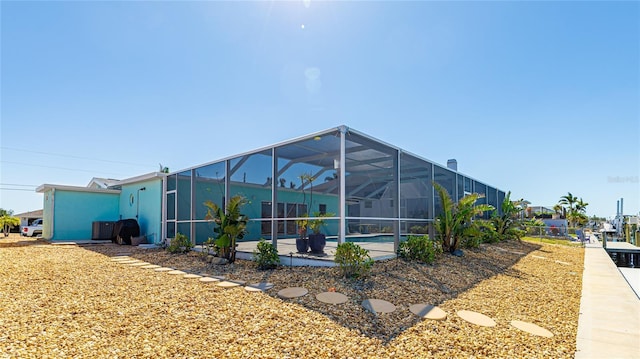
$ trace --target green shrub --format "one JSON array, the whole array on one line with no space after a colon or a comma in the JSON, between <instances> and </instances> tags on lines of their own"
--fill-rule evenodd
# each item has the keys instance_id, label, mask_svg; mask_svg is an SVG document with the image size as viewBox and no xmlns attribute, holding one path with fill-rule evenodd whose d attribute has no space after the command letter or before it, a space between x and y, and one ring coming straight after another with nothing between
<instances>
[{"instance_id":1,"label":"green shrub","mask_svg":"<svg viewBox=\"0 0 640 359\"><path fill-rule=\"evenodd\" d=\"M364 277L368 275L374 262L370 257L368 251L357 245L351 242L346 242L338 245L335 255L335 263L337 263L342 272L345 277Z\"/></svg>"},{"instance_id":2,"label":"green shrub","mask_svg":"<svg viewBox=\"0 0 640 359\"><path fill-rule=\"evenodd\" d=\"M271 269L277 267L278 264L280 264L280 259L278 255L277 249L273 245L273 244L268 242L261 238L257 245L257 250L253 252L254 258L258 265L258 268L263 269Z\"/></svg>"},{"instance_id":3,"label":"green shrub","mask_svg":"<svg viewBox=\"0 0 640 359\"><path fill-rule=\"evenodd\" d=\"M167 251L171 253L186 253L190 251L193 247L191 241L185 234L177 233L175 237L171 242L171 244L167 247Z\"/></svg>"},{"instance_id":4,"label":"green shrub","mask_svg":"<svg viewBox=\"0 0 640 359\"><path fill-rule=\"evenodd\" d=\"M398 253L400 257L410 260L415 260L429 264L433 263L438 254L442 253L442 246L437 242L430 239L428 235L422 236L409 236L407 240L400 243Z\"/></svg>"}]
</instances>

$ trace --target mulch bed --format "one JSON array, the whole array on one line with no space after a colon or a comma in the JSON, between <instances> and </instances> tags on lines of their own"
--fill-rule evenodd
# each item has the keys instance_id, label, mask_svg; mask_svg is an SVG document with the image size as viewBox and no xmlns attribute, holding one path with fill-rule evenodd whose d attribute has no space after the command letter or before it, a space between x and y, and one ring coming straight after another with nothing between
<instances>
[{"instance_id":1,"label":"mulch bed","mask_svg":"<svg viewBox=\"0 0 640 359\"><path fill-rule=\"evenodd\" d=\"M463 258L443 254L433 266L395 259L376 262L370 276L361 280L342 279L337 268L299 267L260 271L253 262L240 260L230 265L213 265L206 262L199 253L171 254L161 250L109 245L78 247L49 246L38 241L4 240L0 241L0 299L4 307L0 312L0 352L9 353L7 357L81 356L87 352L99 357L410 357L573 357L575 351L584 249L555 245L510 241L465 251ZM270 282L275 286L263 294L246 292L243 288L223 289L210 284L111 262L109 258L123 252L140 260L197 274L204 273L248 282ZM410 305L419 303L438 305L449 315L445 321L422 320L409 311ZM492 328L479 327L464 321L455 314L459 309L477 311L494 319L498 324ZM552 331L553 338L537 337L519 330L509 324L513 319L533 323ZM364 299L383 299L397 306L394 312L375 315L361 306ZM349 301L341 304L327 304L316 299L316 294L331 290L345 294ZM299 298L281 299L275 294L285 287L305 287L310 293Z\"/></svg>"}]
</instances>

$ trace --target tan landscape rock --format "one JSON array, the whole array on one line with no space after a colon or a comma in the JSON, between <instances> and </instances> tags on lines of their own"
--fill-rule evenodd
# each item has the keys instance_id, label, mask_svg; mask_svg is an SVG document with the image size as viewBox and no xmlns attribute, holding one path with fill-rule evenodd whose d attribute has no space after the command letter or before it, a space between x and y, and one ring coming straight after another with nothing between
<instances>
[{"instance_id":1,"label":"tan landscape rock","mask_svg":"<svg viewBox=\"0 0 640 359\"><path fill-rule=\"evenodd\" d=\"M211 265L197 253L173 255L162 251L120 246L51 246L41 241L9 237L0 241L0 357L17 358L101 357L118 358L144 357L153 358L252 358L256 357L289 358L447 358L470 357L539 358L574 358L583 262L583 249L554 245L511 241L482 246L476 250L465 250L462 258L444 255L432 266L394 259L375 263L371 274L363 280L343 279L337 268L282 268L266 271L257 270L255 263L242 261L226 265ZM131 258L167 268L259 284L267 278L275 288L260 295L237 289L226 289L160 272L112 263L110 258L126 250ZM498 323L495 327L477 327L452 314L441 321L425 321L408 309L414 303L431 303L449 314L465 310L486 314ZM361 306L361 302L370 298L382 299L395 305L397 310L376 317ZM316 299L316 294L326 292L328 287L346 295L350 301L337 305L328 305ZM530 334L508 324L513 321L534 323L554 334L551 338ZM276 292L288 287L303 287L313 294L284 300Z\"/></svg>"}]
</instances>

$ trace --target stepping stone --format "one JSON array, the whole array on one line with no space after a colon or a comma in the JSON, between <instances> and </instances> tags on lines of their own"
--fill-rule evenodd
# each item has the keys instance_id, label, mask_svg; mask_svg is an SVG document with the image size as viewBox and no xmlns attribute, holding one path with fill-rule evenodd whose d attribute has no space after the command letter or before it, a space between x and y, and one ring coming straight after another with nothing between
<instances>
[{"instance_id":1,"label":"stepping stone","mask_svg":"<svg viewBox=\"0 0 640 359\"><path fill-rule=\"evenodd\" d=\"M127 264L130 266L140 266L138 267L143 266L151 264L147 262L138 262L136 263Z\"/></svg>"},{"instance_id":2,"label":"stepping stone","mask_svg":"<svg viewBox=\"0 0 640 359\"><path fill-rule=\"evenodd\" d=\"M172 271L168 271L167 274L172 275L182 275L187 274L186 272L178 270L170 270Z\"/></svg>"},{"instance_id":3,"label":"stepping stone","mask_svg":"<svg viewBox=\"0 0 640 359\"><path fill-rule=\"evenodd\" d=\"M367 299L362 302L362 306L366 309L370 311L375 314L380 313L389 313L395 311L396 309L395 305L387 301L378 299Z\"/></svg>"},{"instance_id":4,"label":"stepping stone","mask_svg":"<svg viewBox=\"0 0 640 359\"><path fill-rule=\"evenodd\" d=\"M183 278L187 279L191 279L202 278L202 276L196 274L188 273L183 276Z\"/></svg>"},{"instance_id":5,"label":"stepping stone","mask_svg":"<svg viewBox=\"0 0 640 359\"><path fill-rule=\"evenodd\" d=\"M557 260L556 260L553 262L563 265L571 265L571 263L561 261Z\"/></svg>"},{"instance_id":6,"label":"stepping stone","mask_svg":"<svg viewBox=\"0 0 640 359\"><path fill-rule=\"evenodd\" d=\"M532 255L533 258L542 259L546 259L546 257L534 255Z\"/></svg>"},{"instance_id":7,"label":"stepping stone","mask_svg":"<svg viewBox=\"0 0 640 359\"><path fill-rule=\"evenodd\" d=\"M424 319L439 320L445 320L447 316L446 312L439 308L439 307L426 304L414 304L409 307L409 310L416 315Z\"/></svg>"},{"instance_id":8,"label":"stepping stone","mask_svg":"<svg viewBox=\"0 0 640 359\"><path fill-rule=\"evenodd\" d=\"M456 313L459 317L466 321L480 326L491 327L496 326L496 322L488 316L476 312L464 310L461 310Z\"/></svg>"},{"instance_id":9,"label":"stepping stone","mask_svg":"<svg viewBox=\"0 0 640 359\"><path fill-rule=\"evenodd\" d=\"M228 281L222 281L216 284L216 285L220 287L226 288L230 288L239 286L242 284L238 282Z\"/></svg>"},{"instance_id":10,"label":"stepping stone","mask_svg":"<svg viewBox=\"0 0 640 359\"><path fill-rule=\"evenodd\" d=\"M148 269L152 269L161 268L161 266L152 264L149 264L142 266L139 268Z\"/></svg>"},{"instance_id":11,"label":"stepping stone","mask_svg":"<svg viewBox=\"0 0 640 359\"><path fill-rule=\"evenodd\" d=\"M275 286L271 283L263 282L259 283L253 283L246 286L245 289L248 291L263 291L268 290L273 288Z\"/></svg>"},{"instance_id":12,"label":"stepping stone","mask_svg":"<svg viewBox=\"0 0 640 359\"><path fill-rule=\"evenodd\" d=\"M215 282L220 282L220 279L213 277L203 277L199 278L199 281L206 283Z\"/></svg>"},{"instance_id":13,"label":"stepping stone","mask_svg":"<svg viewBox=\"0 0 640 359\"><path fill-rule=\"evenodd\" d=\"M116 263L123 264L129 264L142 262L140 260L132 259L131 260L121 261L120 261Z\"/></svg>"},{"instance_id":14,"label":"stepping stone","mask_svg":"<svg viewBox=\"0 0 640 359\"><path fill-rule=\"evenodd\" d=\"M522 255L526 254L524 252L516 251L511 251L511 253L518 255Z\"/></svg>"},{"instance_id":15,"label":"stepping stone","mask_svg":"<svg viewBox=\"0 0 640 359\"><path fill-rule=\"evenodd\" d=\"M316 295L316 299L324 303L333 304L340 304L344 303L348 301L348 297L345 295L341 293L337 292L324 292Z\"/></svg>"},{"instance_id":16,"label":"stepping stone","mask_svg":"<svg viewBox=\"0 0 640 359\"><path fill-rule=\"evenodd\" d=\"M308 290L304 288L300 287L291 287L280 290L277 294L281 297L287 299L289 299L303 296L307 294Z\"/></svg>"},{"instance_id":17,"label":"stepping stone","mask_svg":"<svg viewBox=\"0 0 640 359\"><path fill-rule=\"evenodd\" d=\"M553 337L553 333L546 329L534 324L516 320L514 320L509 323L516 328L531 334L544 337L549 338Z\"/></svg>"},{"instance_id":18,"label":"stepping stone","mask_svg":"<svg viewBox=\"0 0 640 359\"><path fill-rule=\"evenodd\" d=\"M161 267L159 268L155 268L154 271L161 272L167 272L175 270L173 268Z\"/></svg>"},{"instance_id":19,"label":"stepping stone","mask_svg":"<svg viewBox=\"0 0 640 359\"><path fill-rule=\"evenodd\" d=\"M127 256L114 256L116 257L111 257L111 260L114 261L128 260L132 259L131 257Z\"/></svg>"}]
</instances>

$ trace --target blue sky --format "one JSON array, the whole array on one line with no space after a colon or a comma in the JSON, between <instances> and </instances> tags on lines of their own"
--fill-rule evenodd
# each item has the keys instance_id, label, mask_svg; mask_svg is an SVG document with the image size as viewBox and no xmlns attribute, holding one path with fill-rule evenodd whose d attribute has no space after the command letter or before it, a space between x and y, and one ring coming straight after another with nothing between
<instances>
[{"instance_id":1,"label":"blue sky","mask_svg":"<svg viewBox=\"0 0 640 359\"><path fill-rule=\"evenodd\" d=\"M618 199L624 197L626 214L640 212L640 6L638 2L314 2L22 2L1 1L1 52L0 207L18 212L42 208L42 195L34 192L35 186L45 183L86 186L92 177L126 178L157 170L159 163L177 170L343 124L439 163L456 157L460 171L538 205L551 206L569 191L588 202L588 215L614 216Z\"/></svg>"}]
</instances>

